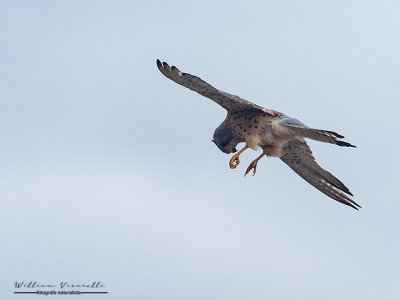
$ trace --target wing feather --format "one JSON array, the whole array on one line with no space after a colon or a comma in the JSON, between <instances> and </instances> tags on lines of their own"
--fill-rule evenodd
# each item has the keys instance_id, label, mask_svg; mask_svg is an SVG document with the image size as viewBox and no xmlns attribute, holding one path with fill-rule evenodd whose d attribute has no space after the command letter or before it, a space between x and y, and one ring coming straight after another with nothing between
<instances>
[{"instance_id":1,"label":"wing feather","mask_svg":"<svg viewBox=\"0 0 400 300\"><path fill-rule=\"evenodd\" d=\"M166 62L161 63L161 61L157 59L157 64L158 68L162 74L171 80L208 98L217 103L231 113L245 111L252 111L261 112L273 116L278 116L283 115L276 111L265 108L243 99L239 97L219 90L209 84L198 77L192 75L187 73L184 73L174 66L170 67Z\"/></svg>"},{"instance_id":2,"label":"wing feather","mask_svg":"<svg viewBox=\"0 0 400 300\"><path fill-rule=\"evenodd\" d=\"M346 194L353 196L347 187L338 179L330 173L319 166L315 160L309 147L305 141L290 141L283 146L283 155L279 158L301 177L323 193L337 201L354 208L360 207L356 202L349 198Z\"/></svg>"}]
</instances>

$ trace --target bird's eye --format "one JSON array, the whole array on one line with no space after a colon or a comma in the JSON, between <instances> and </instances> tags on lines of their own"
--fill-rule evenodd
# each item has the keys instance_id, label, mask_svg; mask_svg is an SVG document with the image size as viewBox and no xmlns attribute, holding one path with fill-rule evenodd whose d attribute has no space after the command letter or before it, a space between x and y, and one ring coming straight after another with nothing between
<instances>
[{"instance_id":1,"label":"bird's eye","mask_svg":"<svg viewBox=\"0 0 400 300\"><path fill-rule=\"evenodd\" d=\"M222 143L222 145L224 148L227 144L226 143Z\"/></svg>"}]
</instances>

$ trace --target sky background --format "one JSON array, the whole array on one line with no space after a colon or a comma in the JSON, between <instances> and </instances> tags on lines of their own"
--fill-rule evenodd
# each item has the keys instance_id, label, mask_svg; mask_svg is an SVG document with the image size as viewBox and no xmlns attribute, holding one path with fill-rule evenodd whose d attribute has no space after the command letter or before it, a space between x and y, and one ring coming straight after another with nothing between
<instances>
[{"instance_id":1,"label":"sky background","mask_svg":"<svg viewBox=\"0 0 400 300\"><path fill-rule=\"evenodd\" d=\"M45 284L67 281L74 283L103 281L110 295L83 296L92 299L342 299L400 299L400 238L399 148L400 44L400 3L395 1L95 1L0 1L0 225L1 249L0 294L2 299L36 299L40 296L13 295L15 281L35 281ZM304 181L277 158L265 158L259 163L256 176L243 177L246 167L259 153L249 150L243 154L239 167L232 171L228 166L229 156L221 152L211 141L214 130L225 117L225 111L213 102L168 80L159 73L155 62L157 58L204 79L220 89L299 119L311 127L336 131L359 148L346 148L309 141L318 162L347 185L363 209L357 211L332 200Z\"/></svg>"}]
</instances>

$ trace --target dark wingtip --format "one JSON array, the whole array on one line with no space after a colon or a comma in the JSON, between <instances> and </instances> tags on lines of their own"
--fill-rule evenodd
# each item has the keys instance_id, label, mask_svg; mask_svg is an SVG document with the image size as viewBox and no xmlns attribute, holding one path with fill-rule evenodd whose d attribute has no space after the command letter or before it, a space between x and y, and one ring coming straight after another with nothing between
<instances>
[{"instance_id":1,"label":"dark wingtip","mask_svg":"<svg viewBox=\"0 0 400 300\"><path fill-rule=\"evenodd\" d=\"M359 204L352 200L351 201L351 206L356 209L358 210L358 208L362 208Z\"/></svg>"},{"instance_id":2,"label":"dark wingtip","mask_svg":"<svg viewBox=\"0 0 400 300\"><path fill-rule=\"evenodd\" d=\"M336 144L340 146L348 147L352 147L356 148L357 147L349 143L342 141L336 141Z\"/></svg>"},{"instance_id":3,"label":"dark wingtip","mask_svg":"<svg viewBox=\"0 0 400 300\"><path fill-rule=\"evenodd\" d=\"M327 131L329 130L325 131L333 135L337 138L343 138L345 137L333 131Z\"/></svg>"},{"instance_id":4,"label":"dark wingtip","mask_svg":"<svg viewBox=\"0 0 400 300\"><path fill-rule=\"evenodd\" d=\"M162 68L162 64L160 60L158 58L156 62L157 64L157 66L160 70Z\"/></svg>"},{"instance_id":5,"label":"dark wingtip","mask_svg":"<svg viewBox=\"0 0 400 300\"><path fill-rule=\"evenodd\" d=\"M168 70L169 68L170 70L170 65L169 67L168 63L164 62L162 64L164 68Z\"/></svg>"},{"instance_id":6,"label":"dark wingtip","mask_svg":"<svg viewBox=\"0 0 400 300\"><path fill-rule=\"evenodd\" d=\"M358 211L360 207L361 208L362 208L361 206L356 203L357 202L351 201L352 202L348 201L350 202L341 202L344 204L348 206L353 208L354 209Z\"/></svg>"}]
</instances>

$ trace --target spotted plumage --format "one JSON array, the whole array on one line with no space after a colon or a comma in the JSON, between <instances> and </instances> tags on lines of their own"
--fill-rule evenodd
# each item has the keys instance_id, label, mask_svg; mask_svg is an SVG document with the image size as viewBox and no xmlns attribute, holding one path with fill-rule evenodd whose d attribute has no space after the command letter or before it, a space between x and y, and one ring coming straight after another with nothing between
<instances>
[{"instance_id":1,"label":"spotted plumage","mask_svg":"<svg viewBox=\"0 0 400 300\"><path fill-rule=\"evenodd\" d=\"M239 157L242 152L249 148L256 150L260 148L264 152L247 167L245 175L251 171L255 174L258 161L265 156L278 157L300 176L316 188L328 196L344 204L356 209L361 206L348 197L353 195L345 185L330 173L319 166L316 162L304 138L308 138L314 140L346 147L356 147L342 140L343 136L335 132L310 128L298 120L277 111L262 107L236 96L219 90L209 84L198 77L180 71L174 66L170 67L167 63L157 60L157 67L163 75L175 82L200 94L212 100L227 110L227 117L214 132L213 141L221 151L228 154L236 152L237 144L244 142L246 146L231 158L229 164L231 168L236 168L240 161Z\"/></svg>"}]
</instances>

